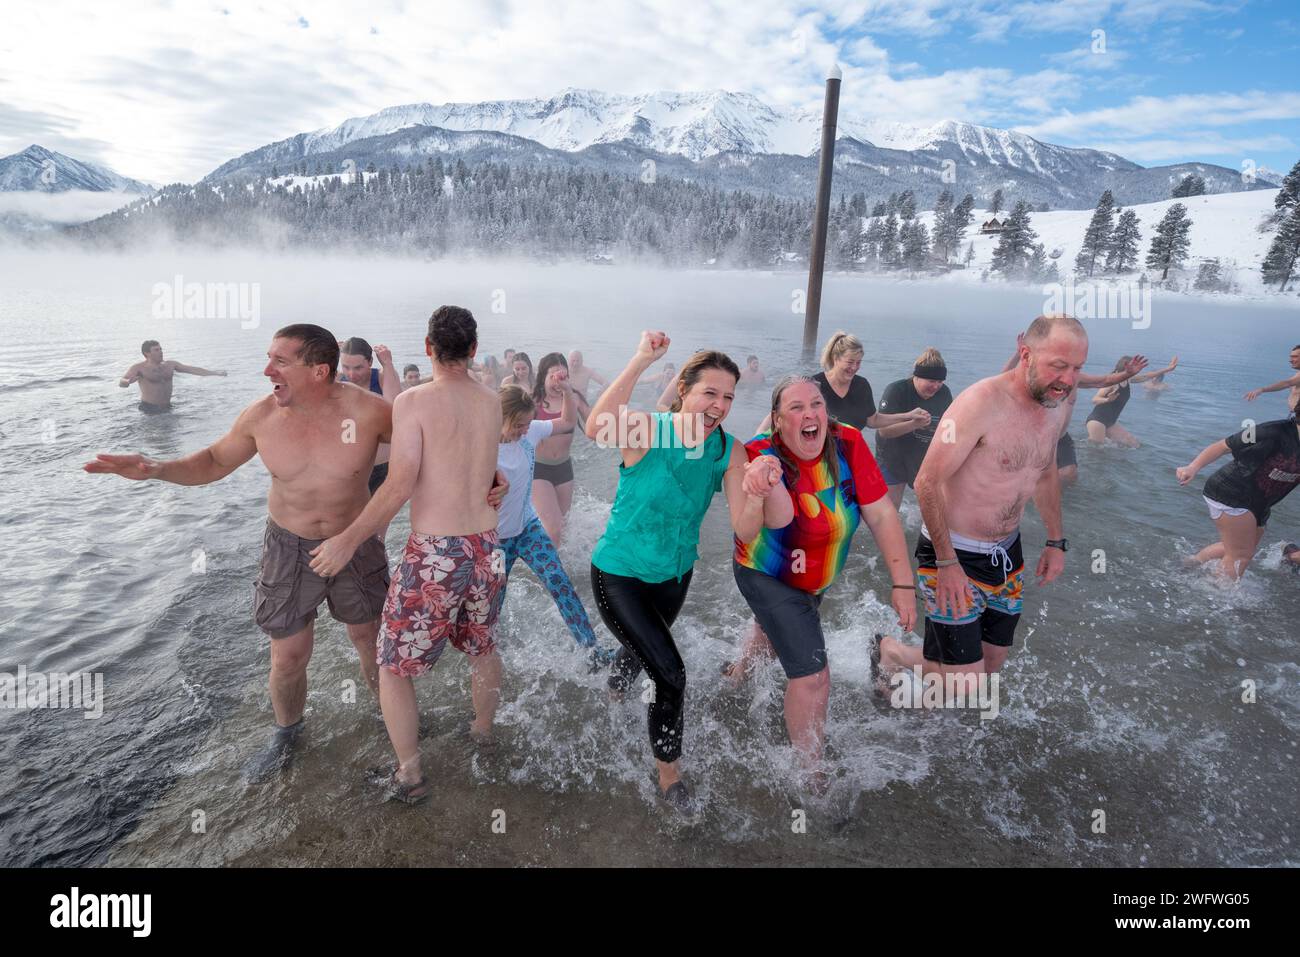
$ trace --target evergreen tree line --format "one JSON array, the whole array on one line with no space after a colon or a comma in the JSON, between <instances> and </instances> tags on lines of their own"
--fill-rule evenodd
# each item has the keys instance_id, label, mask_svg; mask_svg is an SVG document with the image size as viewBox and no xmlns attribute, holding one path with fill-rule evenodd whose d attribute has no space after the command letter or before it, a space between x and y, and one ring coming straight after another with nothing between
<instances>
[{"instance_id":1,"label":"evergreen tree line","mask_svg":"<svg viewBox=\"0 0 1300 957\"><path fill-rule=\"evenodd\" d=\"M596 253L691 266L714 260L721 266L769 267L783 250L806 250L810 244L813 203L742 192L727 192L668 177L646 180L589 171L528 168L493 162L470 165L434 158L405 168L373 169L366 174L325 175L313 185L292 181L303 165L296 166L289 179L273 185L264 180L166 187L157 198L140 202L72 230L96 240L124 243L170 230L176 236L216 245L272 243L289 247L353 247L430 255L512 254L562 258L586 257ZM865 209L866 197L854 197L858 206Z\"/></svg>"},{"instance_id":2,"label":"evergreen tree line","mask_svg":"<svg viewBox=\"0 0 1300 957\"><path fill-rule=\"evenodd\" d=\"M489 161L471 166L434 157L415 165L339 175L295 163L287 180L273 184L264 180L166 187L157 198L141 201L70 231L114 243L145 237L160 227L201 242L243 244L271 241L284 246L354 246L438 256L453 254L515 254L562 258L585 257L596 252L681 266L704 264L763 268L810 247L813 203L737 191L727 192L674 178L636 179L589 171L527 168ZM925 271L951 269L973 217L974 198L968 193L959 201L946 189L936 201L932 229L918 220L915 193L906 189L870 206L864 193L838 199L830 214L828 263L832 268ZM1074 266L1080 276L1129 273L1137 267L1141 238L1136 212L1118 208L1107 190L1095 208ZM1031 227L1029 204L1019 201L1005 219L991 269L1009 279L1045 283L1059 278L1058 270ZM1286 290L1300 256L1300 161L1283 180L1272 221L1279 231L1262 265L1265 282ZM1184 204L1175 203L1156 227L1144 263L1165 278L1187 260L1191 222ZM1197 288L1223 288L1216 263L1202 263ZM314 185L294 182L293 176L321 175ZM1005 200L998 189L990 208L998 212ZM973 245L963 257L968 266L973 258Z\"/></svg>"}]
</instances>

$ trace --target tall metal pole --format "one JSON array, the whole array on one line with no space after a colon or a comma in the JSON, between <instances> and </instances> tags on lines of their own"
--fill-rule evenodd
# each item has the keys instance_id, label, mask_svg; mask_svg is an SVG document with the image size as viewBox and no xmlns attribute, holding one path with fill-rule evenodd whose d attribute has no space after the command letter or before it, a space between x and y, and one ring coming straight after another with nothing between
<instances>
[{"instance_id":1,"label":"tall metal pole","mask_svg":"<svg viewBox=\"0 0 1300 957\"><path fill-rule=\"evenodd\" d=\"M825 258L839 97L842 75L837 65L833 65L827 77L823 116L817 196L812 236L803 343L803 357L805 361L812 359L816 348Z\"/></svg>"}]
</instances>

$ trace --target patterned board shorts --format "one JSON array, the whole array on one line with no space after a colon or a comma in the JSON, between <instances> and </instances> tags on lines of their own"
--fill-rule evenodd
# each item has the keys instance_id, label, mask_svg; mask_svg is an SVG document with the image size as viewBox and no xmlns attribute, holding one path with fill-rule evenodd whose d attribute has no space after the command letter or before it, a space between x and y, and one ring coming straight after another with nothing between
<instances>
[{"instance_id":1,"label":"patterned board shorts","mask_svg":"<svg viewBox=\"0 0 1300 957\"><path fill-rule=\"evenodd\" d=\"M504 560L496 529L468 536L436 536L414 533L408 539L399 568L388 589L377 646L377 661L381 666L398 675L413 677L426 673L440 657L448 641L460 651L473 657L489 654L495 649L494 635L498 606L497 596L506 583Z\"/></svg>"},{"instance_id":2,"label":"patterned board shorts","mask_svg":"<svg viewBox=\"0 0 1300 957\"><path fill-rule=\"evenodd\" d=\"M916 551L918 588L925 602L926 614L923 654L926 659L948 665L972 664L983 659L983 643L1003 647L1011 647L1023 606L1023 556L1019 534L997 560L990 555L953 548L968 579L969 606L965 614L954 614L937 606L938 574L932 542L925 536L920 537Z\"/></svg>"}]
</instances>

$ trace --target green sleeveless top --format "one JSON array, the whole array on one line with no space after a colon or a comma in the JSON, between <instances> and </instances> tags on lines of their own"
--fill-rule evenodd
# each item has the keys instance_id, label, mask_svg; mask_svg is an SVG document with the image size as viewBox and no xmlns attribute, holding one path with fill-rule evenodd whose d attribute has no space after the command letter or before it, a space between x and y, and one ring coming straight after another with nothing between
<instances>
[{"instance_id":1,"label":"green sleeveless top","mask_svg":"<svg viewBox=\"0 0 1300 957\"><path fill-rule=\"evenodd\" d=\"M715 493L721 489L723 475L728 467L733 437L718 428L701 447L685 449L673 426L672 413L653 413L652 446L633 467L621 466L618 488L606 530L593 552L592 565L609 574L630 577L652 584L683 577L695 564L701 523Z\"/></svg>"}]
</instances>

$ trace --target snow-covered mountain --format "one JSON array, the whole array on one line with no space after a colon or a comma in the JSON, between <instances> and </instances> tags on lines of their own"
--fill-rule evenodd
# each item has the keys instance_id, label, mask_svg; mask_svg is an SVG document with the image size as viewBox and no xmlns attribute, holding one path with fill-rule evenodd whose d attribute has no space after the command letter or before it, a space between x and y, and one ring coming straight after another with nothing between
<instances>
[{"instance_id":1,"label":"snow-covered mountain","mask_svg":"<svg viewBox=\"0 0 1300 957\"><path fill-rule=\"evenodd\" d=\"M150 184L125 177L105 167L75 159L37 145L33 145L22 151L0 159L0 233L42 233L54 226L86 222L157 191Z\"/></svg>"},{"instance_id":2,"label":"snow-covered mountain","mask_svg":"<svg viewBox=\"0 0 1300 957\"><path fill-rule=\"evenodd\" d=\"M261 147L218 167L205 182L245 175L262 176L305 163L311 172L340 171L347 159L359 165L406 165L427 156L598 168L625 174L639 172L634 165L653 160L660 173L710 183L726 189L745 189L791 196L807 196L807 179L815 181L821 112L777 109L744 92L657 93L631 97L571 88L551 98L394 107L329 128L301 134ZM1173 184L1192 171L1206 178L1209 193L1268 187L1266 183L1244 184L1238 171L1209 164L1182 164L1147 169L1111 152L1049 145L1023 133L948 120L927 127L841 114L838 124L836 191L864 191L873 198L910 188L927 204L945 187L988 199L997 188L1033 203L1068 208L1091 208L1102 190L1110 187L1122 203L1150 202L1168 196Z\"/></svg>"},{"instance_id":3,"label":"snow-covered mountain","mask_svg":"<svg viewBox=\"0 0 1300 957\"><path fill-rule=\"evenodd\" d=\"M414 104L393 107L271 145L288 145L299 158L334 151L355 140L384 135L417 125L457 131L497 131L529 139L555 150L572 152L603 143L627 142L660 153L679 155L696 161L724 152L809 156L819 148L821 111L772 108L750 94L721 91L698 93L655 93L633 96L608 94L591 90L567 89L553 97L476 103ZM927 127L840 114L838 134L883 148L913 151L952 143L965 155L1029 169L1042 169L1048 153L1068 148L1051 146L1020 133L949 120ZM1135 165L1114 154L1098 154L1118 168Z\"/></svg>"},{"instance_id":4,"label":"snow-covered mountain","mask_svg":"<svg viewBox=\"0 0 1300 957\"><path fill-rule=\"evenodd\" d=\"M155 190L149 184L122 176L105 167L75 159L37 145L32 145L22 151L0 159L0 191L30 191L56 193L77 190L96 192L120 192L141 195L151 195Z\"/></svg>"}]
</instances>

